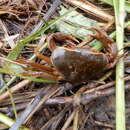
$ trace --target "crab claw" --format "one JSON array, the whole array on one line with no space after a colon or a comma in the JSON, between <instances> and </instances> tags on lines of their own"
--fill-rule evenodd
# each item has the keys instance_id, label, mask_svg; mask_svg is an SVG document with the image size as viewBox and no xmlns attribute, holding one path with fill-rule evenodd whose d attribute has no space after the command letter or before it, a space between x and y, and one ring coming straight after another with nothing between
<instances>
[{"instance_id":1,"label":"crab claw","mask_svg":"<svg viewBox=\"0 0 130 130\"><path fill-rule=\"evenodd\" d=\"M96 28L88 28L88 30L92 31L96 31L96 34L90 34L88 35L98 40L100 40L107 37L107 35L105 31L104 30L100 30Z\"/></svg>"},{"instance_id":2,"label":"crab claw","mask_svg":"<svg viewBox=\"0 0 130 130\"><path fill-rule=\"evenodd\" d=\"M68 39L66 40L71 40L76 42L79 43L79 42L75 37L68 35L69 36L65 35L64 38Z\"/></svg>"},{"instance_id":3,"label":"crab claw","mask_svg":"<svg viewBox=\"0 0 130 130\"><path fill-rule=\"evenodd\" d=\"M89 28L88 30L92 31L96 31L96 34L89 34L89 36L94 38L98 40L104 44L104 46L107 46L113 44L114 42L110 37L109 38L107 34L104 30L100 29L102 30L95 28Z\"/></svg>"},{"instance_id":4,"label":"crab claw","mask_svg":"<svg viewBox=\"0 0 130 130\"><path fill-rule=\"evenodd\" d=\"M72 36L63 34L59 32L55 33L54 33L49 36L47 40L48 46L48 48L52 51L56 48L57 48L56 42L57 43L65 43L69 45L70 43L70 46L75 46L75 44L71 41L74 41L78 43L80 42L75 38Z\"/></svg>"}]
</instances>

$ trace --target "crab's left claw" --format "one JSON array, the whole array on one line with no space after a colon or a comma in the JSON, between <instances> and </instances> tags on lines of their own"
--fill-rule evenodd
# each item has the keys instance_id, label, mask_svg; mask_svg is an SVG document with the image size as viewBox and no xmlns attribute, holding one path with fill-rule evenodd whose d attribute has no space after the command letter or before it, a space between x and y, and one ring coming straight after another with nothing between
<instances>
[{"instance_id":1,"label":"crab's left claw","mask_svg":"<svg viewBox=\"0 0 130 130\"><path fill-rule=\"evenodd\" d=\"M77 42L78 43L80 42L75 38L73 36L62 34L64 33L56 32L58 33L54 33L49 36L47 40L49 49L52 51L58 46L55 44L60 43L64 43L68 45L69 46L76 46L73 41Z\"/></svg>"},{"instance_id":2,"label":"crab's left claw","mask_svg":"<svg viewBox=\"0 0 130 130\"><path fill-rule=\"evenodd\" d=\"M65 35L64 37L67 41L68 40L74 41L78 43L80 42L74 37L69 35Z\"/></svg>"},{"instance_id":3,"label":"crab's left claw","mask_svg":"<svg viewBox=\"0 0 130 130\"><path fill-rule=\"evenodd\" d=\"M74 42L79 43L79 41L74 37L70 35L65 35L63 36L65 40L66 41L64 41L66 45L65 46L69 48L75 48L76 46L76 44L72 41L76 41Z\"/></svg>"}]
</instances>

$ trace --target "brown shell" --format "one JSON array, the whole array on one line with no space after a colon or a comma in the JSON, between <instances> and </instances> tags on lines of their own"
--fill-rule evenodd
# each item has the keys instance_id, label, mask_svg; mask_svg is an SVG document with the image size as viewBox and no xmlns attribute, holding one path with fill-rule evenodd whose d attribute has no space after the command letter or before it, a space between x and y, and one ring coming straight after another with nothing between
<instances>
[{"instance_id":1,"label":"brown shell","mask_svg":"<svg viewBox=\"0 0 130 130\"><path fill-rule=\"evenodd\" d=\"M56 69L64 79L68 81L73 83L74 82L81 82L90 80L96 77L99 73L103 71L108 63L108 59L106 55L104 53L92 52L92 50L90 50L83 48L70 49L63 47L57 47L52 53L51 59L53 64Z\"/></svg>"}]
</instances>

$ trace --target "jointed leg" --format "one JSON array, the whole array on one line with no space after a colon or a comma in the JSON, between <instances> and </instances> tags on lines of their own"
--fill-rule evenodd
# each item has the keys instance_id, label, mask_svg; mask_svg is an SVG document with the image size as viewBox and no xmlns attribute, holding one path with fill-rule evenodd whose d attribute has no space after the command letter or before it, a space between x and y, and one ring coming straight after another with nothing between
<instances>
[{"instance_id":1,"label":"jointed leg","mask_svg":"<svg viewBox=\"0 0 130 130\"><path fill-rule=\"evenodd\" d=\"M22 60L16 60L16 62L23 64L29 65L31 67L40 71L45 72L52 74L53 74L54 71L55 70L50 67L46 66L36 63L28 61Z\"/></svg>"},{"instance_id":2,"label":"jointed leg","mask_svg":"<svg viewBox=\"0 0 130 130\"><path fill-rule=\"evenodd\" d=\"M50 58L44 55L40 54L40 52L36 49L35 48L35 53L38 58L45 61L49 64L51 64L51 62Z\"/></svg>"},{"instance_id":3,"label":"jointed leg","mask_svg":"<svg viewBox=\"0 0 130 130\"><path fill-rule=\"evenodd\" d=\"M93 37L89 37L89 39L82 41L79 45L78 43L77 47L90 47L87 45L95 39Z\"/></svg>"},{"instance_id":4,"label":"jointed leg","mask_svg":"<svg viewBox=\"0 0 130 130\"><path fill-rule=\"evenodd\" d=\"M44 72L40 72L34 71L36 72L24 72L20 74L23 76L31 77L29 76L34 77L39 77L44 78L50 80L57 80L61 79L57 76L54 76L46 73Z\"/></svg>"}]
</instances>

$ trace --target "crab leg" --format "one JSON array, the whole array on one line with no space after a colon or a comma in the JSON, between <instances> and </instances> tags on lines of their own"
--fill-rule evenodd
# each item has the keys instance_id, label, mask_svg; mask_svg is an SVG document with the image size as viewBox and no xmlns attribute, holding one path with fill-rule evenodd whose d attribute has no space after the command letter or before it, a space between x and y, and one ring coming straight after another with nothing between
<instances>
[{"instance_id":1,"label":"crab leg","mask_svg":"<svg viewBox=\"0 0 130 130\"><path fill-rule=\"evenodd\" d=\"M44 55L40 54L40 52L36 49L35 48L35 53L38 58L45 61L49 64L51 64L51 62L50 58Z\"/></svg>"},{"instance_id":2,"label":"crab leg","mask_svg":"<svg viewBox=\"0 0 130 130\"><path fill-rule=\"evenodd\" d=\"M34 71L41 72L41 71L42 70L39 70L36 68L29 66L25 66L27 67L21 67L25 70L28 71L32 70L30 71ZM42 71L42 72L46 72L44 71Z\"/></svg>"},{"instance_id":3,"label":"crab leg","mask_svg":"<svg viewBox=\"0 0 130 130\"><path fill-rule=\"evenodd\" d=\"M80 47L85 47L89 48L88 44L94 40L94 39L95 38L91 37L88 39L83 41L79 44L76 46L78 47L82 48Z\"/></svg>"},{"instance_id":4,"label":"crab leg","mask_svg":"<svg viewBox=\"0 0 130 130\"><path fill-rule=\"evenodd\" d=\"M52 80L59 80L58 76L54 76L46 73L44 72L40 72L34 71L36 72L24 72L20 74L23 76L27 76L36 77L47 78L49 81L49 79Z\"/></svg>"},{"instance_id":5,"label":"crab leg","mask_svg":"<svg viewBox=\"0 0 130 130\"><path fill-rule=\"evenodd\" d=\"M36 63L28 61L22 60L16 60L16 62L23 64L25 64L37 69L37 70L46 72L53 75L54 69L53 69L50 67L46 66Z\"/></svg>"}]
</instances>

